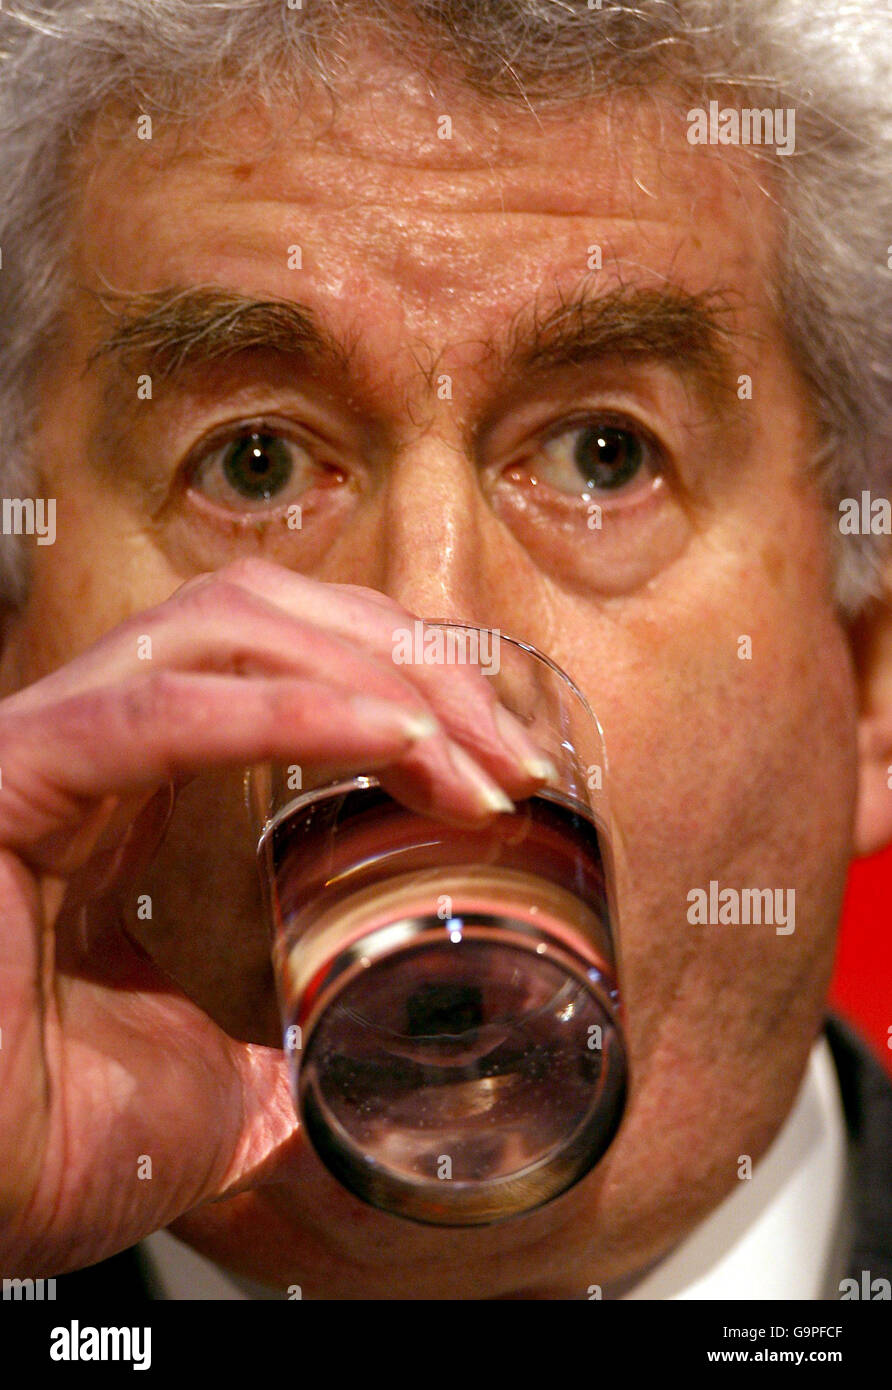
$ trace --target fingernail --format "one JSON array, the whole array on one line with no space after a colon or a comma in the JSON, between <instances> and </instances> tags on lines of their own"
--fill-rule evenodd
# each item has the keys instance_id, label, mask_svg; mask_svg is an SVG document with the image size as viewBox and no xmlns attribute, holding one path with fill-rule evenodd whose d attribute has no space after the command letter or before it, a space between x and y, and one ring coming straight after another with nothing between
<instances>
[{"instance_id":1,"label":"fingernail","mask_svg":"<svg viewBox=\"0 0 892 1390\"><path fill-rule=\"evenodd\" d=\"M522 730L513 715L501 705L497 705L494 710L494 721L502 742L530 775L536 779L556 783L558 779L558 772L553 762L540 752Z\"/></svg>"},{"instance_id":2,"label":"fingernail","mask_svg":"<svg viewBox=\"0 0 892 1390\"><path fill-rule=\"evenodd\" d=\"M390 730L401 733L414 742L428 737L440 731L441 726L434 716L426 712L407 711L385 700L370 696L351 696L351 705L357 716L364 724L375 729Z\"/></svg>"},{"instance_id":3,"label":"fingernail","mask_svg":"<svg viewBox=\"0 0 892 1390\"><path fill-rule=\"evenodd\" d=\"M502 789L486 775L459 745L452 742L449 746L449 755L455 770L466 784L472 787L482 809L491 811L512 813L515 809L514 805Z\"/></svg>"},{"instance_id":4,"label":"fingernail","mask_svg":"<svg viewBox=\"0 0 892 1390\"><path fill-rule=\"evenodd\" d=\"M441 731L441 726L435 717L426 713L406 714L403 725L414 741L419 741L429 737Z\"/></svg>"}]
</instances>

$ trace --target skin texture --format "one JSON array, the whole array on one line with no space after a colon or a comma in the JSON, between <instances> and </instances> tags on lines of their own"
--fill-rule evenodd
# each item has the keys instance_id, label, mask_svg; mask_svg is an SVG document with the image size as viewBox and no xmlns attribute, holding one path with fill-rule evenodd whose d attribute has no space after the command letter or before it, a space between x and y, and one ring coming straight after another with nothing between
<instances>
[{"instance_id":1,"label":"skin texture","mask_svg":"<svg viewBox=\"0 0 892 1390\"><path fill-rule=\"evenodd\" d=\"M736 1185L739 1155L761 1156L788 1113L821 1022L848 859L889 840L890 652L886 611L848 634L832 608L827 517L801 470L812 439L808 399L767 300L779 238L775 212L747 155L686 145L684 120L669 94L537 120L485 107L445 78L436 98L414 72L360 48L336 110L311 91L301 112L276 108L268 120L243 104L184 136L138 141L130 124L99 124L78 152L83 187L71 226L74 280L136 291L206 282L303 303L352 351L349 373L303 370L262 350L202 371L182 389L137 402L133 374L81 375L101 323L87 295L72 294L63 349L46 363L37 495L57 498L57 544L34 550L32 592L24 610L7 618L3 694L26 688L197 575L255 557L320 582L379 590L415 615L462 618L526 638L566 667L588 696L605 730L614 805L626 848L619 887L623 983L632 1066L632 1101L619 1137L596 1173L542 1211L498 1228L446 1232L403 1223L355 1202L326 1173L287 1119L281 1075L269 1082L281 1112L274 1153L239 1194L194 1206L177 1137L177 1090L157 1054L161 1119L133 1136L132 1153L157 1153L154 1182L170 1181L172 1230L215 1260L282 1290L299 1282L305 1298L584 1298L590 1283L614 1291L673 1246ZM120 892L127 929L232 1038L275 1048L280 1033L236 756L183 789L163 845ZM516 316L578 283L592 243L604 251L597 292L628 282L727 292L732 364L731 383L707 401L668 364L615 360L515 379L481 343L508 334ZM224 515L183 485L182 463L211 428L265 412L325 435L326 475L298 532ZM604 498L603 530L589 530L579 490L548 488L540 438L562 420L607 407L639 420L665 447L667 475ZM691 926L687 894L715 879L723 886L795 889L796 932L782 937L766 926ZM152 894L152 922L135 920L136 895ZM234 660L247 681L253 672L250 643ZM266 585L268 572L247 569L235 582ZM303 246L303 269L287 268L287 247ZM453 138L437 138L437 117L452 114ZM738 399L739 375L752 376L752 399ZM452 399L439 398L438 374L451 376ZM120 407L102 421L103 391ZM113 1197L138 1209L141 1191Z\"/></svg>"}]
</instances>

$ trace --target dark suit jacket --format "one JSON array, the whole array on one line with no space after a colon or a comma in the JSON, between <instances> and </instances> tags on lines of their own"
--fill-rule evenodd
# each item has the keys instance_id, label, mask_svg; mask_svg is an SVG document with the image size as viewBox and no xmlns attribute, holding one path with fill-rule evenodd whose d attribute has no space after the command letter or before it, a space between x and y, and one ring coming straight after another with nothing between
<instances>
[{"instance_id":1,"label":"dark suit jacket","mask_svg":"<svg viewBox=\"0 0 892 1390\"><path fill-rule=\"evenodd\" d=\"M837 1067L853 1163L854 1235L846 1273L861 1283L862 1271L870 1271L871 1278L892 1279L892 1083L868 1047L849 1026L831 1015L827 1020L825 1032ZM138 1245L114 1257L82 1271L64 1275L57 1280L57 1298L68 1300L74 1308L81 1298L152 1300L160 1296L149 1266Z\"/></svg>"}]
</instances>

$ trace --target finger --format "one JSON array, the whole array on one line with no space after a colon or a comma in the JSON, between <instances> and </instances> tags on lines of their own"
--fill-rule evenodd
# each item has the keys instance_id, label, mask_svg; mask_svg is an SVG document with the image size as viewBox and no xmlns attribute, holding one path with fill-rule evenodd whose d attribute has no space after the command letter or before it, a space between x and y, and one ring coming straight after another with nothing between
<instances>
[{"instance_id":1,"label":"finger","mask_svg":"<svg viewBox=\"0 0 892 1390\"><path fill-rule=\"evenodd\" d=\"M5 708L14 712L41 708L77 692L122 681L151 669L304 676L418 709L419 703L437 711L449 734L515 796L526 795L554 772L522 732L520 723L499 705L481 674L453 667L436 671L396 666L392 654L392 622L388 617L382 629L368 615L400 610L381 594L378 603L299 576L298 594L280 581L281 566L260 565L267 588L288 599L293 611L286 611L269 596L241 586L234 577L258 572L255 566L234 565L216 575L191 581L168 601L125 622L64 667L9 699ZM296 612L301 597L317 607L319 622L307 620ZM369 639L364 645L357 641L359 609L364 613ZM486 785L458 755L461 775ZM338 618L341 605L348 611Z\"/></svg>"},{"instance_id":2,"label":"finger","mask_svg":"<svg viewBox=\"0 0 892 1390\"><path fill-rule=\"evenodd\" d=\"M0 1262L8 1268L20 1265L25 1251L30 1272L56 1274L99 1260L131 1245L197 1205L262 1177L302 1142L290 1092L287 1060L281 1051L233 1041L124 934L99 923L89 961L73 962L74 972L56 976L47 1008L31 1007L28 1016L39 1032L26 1051L21 1028L9 1060L29 1062L27 1076L12 1075L13 1088L3 1087L5 1124L0 1129L4 1195L11 1198L0 1231ZM50 1011L54 1026L45 1087L56 1102L52 1108L39 1104L40 1023ZM150 1156L152 1181L139 1181L136 1157Z\"/></svg>"},{"instance_id":3,"label":"finger","mask_svg":"<svg viewBox=\"0 0 892 1390\"><path fill-rule=\"evenodd\" d=\"M29 1194L37 1179L48 1127L42 1032L44 1009L43 989L46 976L39 897L32 877L13 854L0 850L0 901L3 905L3 918L0 933L0 1005L4 1044L0 1049L0 1095L5 1110L0 1128L0 1205L5 1217L0 1223L0 1253L2 1257L7 1214L15 1208L17 1194ZM12 1125L6 1119L11 1098L26 1097L27 1103Z\"/></svg>"},{"instance_id":4,"label":"finger","mask_svg":"<svg viewBox=\"0 0 892 1390\"><path fill-rule=\"evenodd\" d=\"M56 671L9 697L5 707L16 712L42 707L83 690L111 685L156 669L243 675L288 675L314 677L417 707L418 691L389 660L384 663L367 650L294 615L222 576L214 576L212 583L187 585L165 603L129 618Z\"/></svg>"},{"instance_id":5,"label":"finger","mask_svg":"<svg viewBox=\"0 0 892 1390\"><path fill-rule=\"evenodd\" d=\"M109 795L124 795L192 776L209 767L292 760L324 771L326 777L391 766L406 757L408 775L422 779L432 813L476 821L493 813L499 789L482 781L475 786L466 769L454 767L449 744L432 726L425 712L409 714L402 708L313 681L285 678L244 680L234 677L161 672L112 687L82 692L46 711L40 710L7 718L0 729L0 761L4 774L0 805L0 842L32 856L29 862L54 865L46 848L62 827L79 825L91 804Z\"/></svg>"},{"instance_id":6,"label":"finger","mask_svg":"<svg viewBox=\"0 0 892 1390\"><path fill-rule=\"evenodd\" d=\"M412 629L418 617L384 594L350 585L324 584L269 562L254 559L235 562L216 575L265 599L293 617L310 622L341 638L353 649L365 649L396 670L420 692L451 735L498 781L516 774L518 769L539 782L554 778L554 769L542 750L530 739L521 721L502 706L478 666L446 663L397 665L394 658L398 632ZM194 581L196 592L213 584L214 576Z\"/></svg>"}]
</instances>

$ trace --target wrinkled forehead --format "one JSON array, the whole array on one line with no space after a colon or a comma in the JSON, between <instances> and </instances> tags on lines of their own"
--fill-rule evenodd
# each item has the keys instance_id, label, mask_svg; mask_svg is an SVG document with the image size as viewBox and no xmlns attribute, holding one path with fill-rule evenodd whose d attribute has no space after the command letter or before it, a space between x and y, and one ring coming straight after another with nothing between
<instances>
[{"instance_id":1,"label":"wrinkled forehead","mask_svg":"<svg viewBox=\"0 0 892 1390\"><path fill-rule=\"evenodd\" d=\"M307 79L298 99L283 98L264 111L239 92L209 115L196 99L196 119L171 127L163 117L114 106L101 113L77 150L79 196L74 216L76 278L82 286L133 293L210 283L248 295L299 301L353 359L365 380L438 371L502 371L514 340L566 301L676 286L689 295L713 294L731 314L726 325L743 339L768 327L776 241L771 168L748 152L691 146L685 97L672 89L623 93L540 112L480 97L452 77L433 87L429 74L359 49L333 92Z\"/></svg>"}]
</instances>

